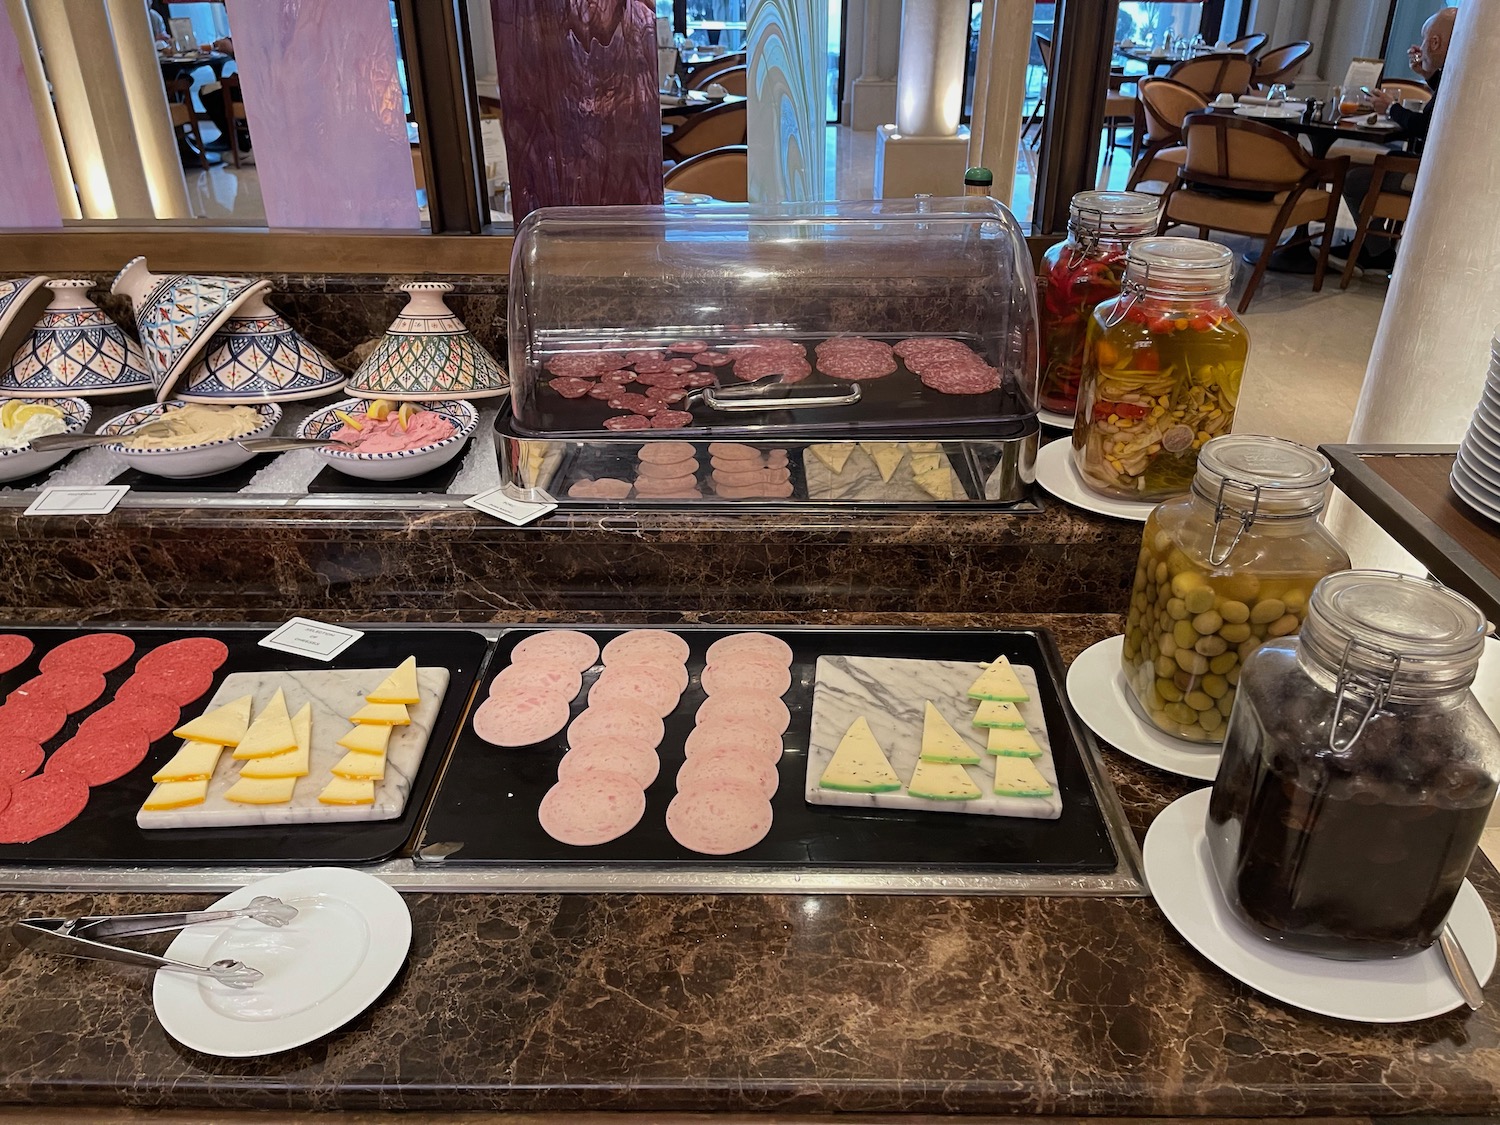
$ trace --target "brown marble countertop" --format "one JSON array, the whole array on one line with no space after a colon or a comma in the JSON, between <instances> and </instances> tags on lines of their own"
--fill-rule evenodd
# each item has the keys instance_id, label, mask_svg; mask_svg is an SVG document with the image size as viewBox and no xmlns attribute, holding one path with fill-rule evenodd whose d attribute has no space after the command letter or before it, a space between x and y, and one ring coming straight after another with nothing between
<instances>
[{"instance_id":1,"label":"brown marble countertop","mask_svg":"<svg viewBox=\"0 0 1500 1125\"><path fill-rule=\"evenodd\" d=\"M42 959L8 942L0 948L0 1104L271 1109L718 1112L893 1112L1169 1116L1479 1114L1492 1111L1500 1094L1500 1014L1494 1006L1404 1026L1365 1026L1312 1016L1261 997L1213 968L1175 935L1149 899L847 896L411 895L414 941L409 964L381 1000L344 1029L308 1047L259 1060L220 1060L177 1047L151 1015L149 975L99 964ZM1121 624L1108 615L864 616L839 620L941 627L1049 626L1068 659ZM1162 806L1192 786L1105 750L1108 768L1138 835ZM27 893L6 896L9 916L178 908L201 898ZM1481 859L1472 875L1487 901L1500 901L1500 877Z\"/></svg>"}]
</instances>

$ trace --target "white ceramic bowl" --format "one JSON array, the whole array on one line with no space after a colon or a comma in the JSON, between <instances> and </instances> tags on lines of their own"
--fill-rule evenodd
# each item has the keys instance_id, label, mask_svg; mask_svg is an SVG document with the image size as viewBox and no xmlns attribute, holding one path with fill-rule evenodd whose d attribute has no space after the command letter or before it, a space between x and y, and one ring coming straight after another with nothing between
<instances>
[{"instance_id":1,"label":"white ceramic bowl","mask_svg":"<svg viewBox=\"0 0 1500 1125\"><path fill-rule=\"evenodd\" d=\"M281 407L274 403L253 404L262 422L251 431L232 438L173 449L133 449L119 443L104 446L123 457L130 466L144 473L169 478L194 478L210 476L238 467L251 459L255 455L238 444L240 439L268 436L283 416ZM164 402L134 409L109 420L96 431L103 435L124 435L143 424L154 420L170 408L192 405L176 398Z\"/></svg>"},{"instance_id":2,"label":"white ceramic bowl","mask_svg":"<svg viewBox=\"0 0 1500 1125\"><path fill-rule=\"evenodd\" d=\"M363 479L383 481L410 479L445 465L459 455L478 426L479 413L471 403L461 400L441 400L419 403L423 410L441 414L456 426L454 434L436 443L406 451L375 453L362 453L334 448L317 449L318 456L339 471ZM298 430L298 436L305 438L327 438L345 424L334 412L359 413L368 409L370 403L368 399L350 398L334 404L307 417Z\"/></svg>"},{"instance_id":3,"label":"white ceramic bowl","mask_svg":"<svg viewBox=\"0 0 1500 1125\"><path fill-rule=\"evenodd\" d=\"M20 479L38 473L55 465L68 456L70 450L36 451L27 446L12 450L0 450L0 482ZM86 400L79 398L25 398L20 401L51 406L63 411L67 422L65 433L74 434L83 431L93 412Z\"/></svg>"}]
</instances>

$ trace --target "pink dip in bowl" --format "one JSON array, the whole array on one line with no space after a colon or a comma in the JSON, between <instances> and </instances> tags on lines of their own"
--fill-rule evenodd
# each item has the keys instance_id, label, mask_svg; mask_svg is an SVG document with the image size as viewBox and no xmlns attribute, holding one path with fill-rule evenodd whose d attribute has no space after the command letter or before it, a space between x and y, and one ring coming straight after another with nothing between
<instances>
[{"instance_id":1,"label":"pink dip in bowl","mask_svg":"<svg viewBox=\"0 0 1500 1125\"><path fill-rule=\"evenodd\" d=\"M440 414L425 410L412 416L405 430L400 427L396 410L385 421L374 421L365 416L360 417L362 430L345 424L331 435L331 440L351 444L354 452L366 454L385 453L411 450L435 444L456 433L455 425Z\"/></svg>"}]
</instances>

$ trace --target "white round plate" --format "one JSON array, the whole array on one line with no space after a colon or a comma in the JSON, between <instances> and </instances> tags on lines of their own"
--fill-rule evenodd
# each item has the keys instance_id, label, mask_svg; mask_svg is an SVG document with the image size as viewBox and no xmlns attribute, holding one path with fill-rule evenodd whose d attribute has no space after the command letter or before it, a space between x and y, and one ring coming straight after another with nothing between
<instances>
[{"instance_id":1,"label":"white round plate","mask_svg":"<svg viewBox=\"0 0 1500 1125\"><path fill-rule=\"evenodd\" d=\"M1233 916L1223 899L1209 855L1205 827L1211 789L1205 788L1180 798L1160 813L1148 831L1143 850L1145 874L1152 895L1172 926L1205 958L1243 983L1283 1003L1334 1018L1370 1023L1404 1023L1448 1013L1464 1003L1436 946L1410 957L1369 961L1342 961L1286 950L1254 934ZM1490 916L1476 889L1465 879L1448 918L1481 983L1488 981L1496 962L1496 935Z\"/></svg>"},{"instance_id":2,"label":"white round plate","mask_svg":"<svg viewBox=\"0 0 1500 1125\"><path fill-rule=\"evenodd\" d=\"M1144 523L1158 502L1126 501L1112 499L1095 493L1084 483L1073 462L1071 443L1066 440L1055 440L1042 447L1035 460L1035 475L1037 483L1056 498L1081 509L1111 517Z\"/></svg>"},{"instance_id":3,"label":"white round plate","mask_svg":"<svg viewBox=\"0 0 1500 1125\"><path fill-rule=\"evenodd\" d=\"M1038 416L1041 423L1054 428L1070 431L1074 428L1075 416L1045 409L1038 409Z\"/></svg>"},{"instance_id":4,"label":"white round plate","mask_svg":"<svg viewBox=\"0 0 1500 1125\"><path fill-rule=\"evenodd\" d=\"M1128 687L1121 668L1123 637L1118 635L1093 645L1078 656L1068 670L1066 684L1069 701L1084 723L1099 737L1130 757L1168 772L1196 779L1211 781L1215 778L1221 754L1221 746L1188 742L1165 734L1137 714L1127 699Z\"/></svg>"},{"instance_id":5,"label":"white round plate","mask_svg":"<svg viewBox=\"0 0 1500 1125\"><path fill-rule=\"evenodd\" d=\"M309 868L266 878L225 896L208 909L239 909L261 894L276 897L300 910L286 927L273 928L249 918L193 926L181 931L166 952L167 958L203 964L232 957L264 973L264 978L248 989L237 989L194 975L160 969L154 979L153 998L157 1016L170 1036L191 1049L222 1057L255 1057L295 1048L329 1034L359 1014L382 994L406 961L411 941L410 914L400 894L375 877L343 868Z\"/></svg>"},{"instance_id":6,"label":"white round plate","mask_svg":"<svg viewBox=\"0 0 1500 1125\"><path fill-rule=\"evenodd\" d=\"M1299 105L1294 108L1286 106L1275 107L1271 106L1247 105L1238 105L1233 111L1236 115L1249 118L1288 120L1301 118L1305 112L1305 105Z\"/></svg>"},{"instance_id":7,"label":"white round plate","mask_svg":"<svg viewBox=\"0 0 1500 1125\"><path fill-rule=\"evenodd\" d=\"M1484 464L1481 456L1464 446L1460 446L1456 458L1457 462L1462 465L1468 476L1484 487L1487 493L1500 501L1500 472Z\"/></svg>"},{"instance_id":8,"label":"white round plate","mask_svg":"<svg viewBox=\"0 0 1500 1125\"><path fill-rule=\"evenodd\" d=\"M1493 520L1500 520L1500 504L1485 491L1467 472L1462 464L1456 461L1450 475L1450 484L1458 496L1472 507L1478 514Z\"/></svg>"}]
</instances>

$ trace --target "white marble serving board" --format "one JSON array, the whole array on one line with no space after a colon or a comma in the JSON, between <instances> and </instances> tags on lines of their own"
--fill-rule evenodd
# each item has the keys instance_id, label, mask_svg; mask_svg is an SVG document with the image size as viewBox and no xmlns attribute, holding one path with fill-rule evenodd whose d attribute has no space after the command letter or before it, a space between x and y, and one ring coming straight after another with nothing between
<instances>
[{"instance_id":1,"label":"white marble serving board","mask_svg":"<svg viewBox=\"0 0 1500 1125\"><path fill-rule=\"evenodd\" d=\"M806 801L812 804L1051 819L1061 816L1062 801L1033 669L1023 665L1013 666L1032 701L1018 705L1030 733L1045 752L1034 764L1054 788L1054 795L1042 799L993 795L993 757L984 750L988 734L971 724L978 703L967 698L966 691L983 670L981 663L824 655L817 660L811 732L805 782ZM983 796L968 801L938 801L912 797L903 790L873 795L820 789L818 781L847 730L860 716L864 717L903 784L909 782L920 755L925 706L928 699L982 758L980 765L963 767Z\"/></svg>"},{"instance_id":2,"label":"white marble serving board","mask_svg":"<svg viewBox=\"0 0 1500 1125\"><path fill-rule=\"evenodd\" d=\"M931 503L935 499L915 481L908 450L888 481L882 480L878 467L868 452L856 447L840 472L835 473L807 448L801 452L809 499L821 501L840 501L847 500L898 503ZM966 497L965 490L946 455L941 453L948 465L954 501L963 501Z\"/></svg>"},{"instance_id":3,"label":"white marble serving board","mask_svg":"<svg viewBox=\"0 0 1500 1125\"><path fill-rule=\"evenodd\" d=\"M253 715L258 716L280 687L284 692L289 713L295 715L307 701L312 704L309 774L297 781L290 803L280 805L248 805L227 801L222 795L238 778L243 761L234 759L228 749L221 756L203 804L178 809L137 812L136 822L143 829L157 829L389 820L401 817L449 683L449 669L441 667L418 668L419 703L409 706L411 724L395 728L389 743L384 780L376 783L374 804L362 806L324 805L317 796L332 778L331 769L348 751L336 744L353 726L347 718L364 704L364 695L378 686L393 669L385 668L231 673L208 702L183 713L183 722L250 693L253 697ZM163 749L154 749L144 766L153 772L168 762L182 744L174 739Z\"/></svg>"}]
</instances>

